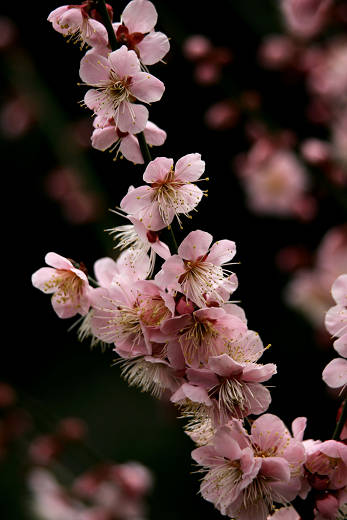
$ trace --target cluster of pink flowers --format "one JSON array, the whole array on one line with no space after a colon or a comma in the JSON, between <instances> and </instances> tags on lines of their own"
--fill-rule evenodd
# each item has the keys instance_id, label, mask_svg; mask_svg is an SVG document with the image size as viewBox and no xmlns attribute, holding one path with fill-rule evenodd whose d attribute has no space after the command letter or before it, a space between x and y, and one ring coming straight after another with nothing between
<instances>
[{"instance_id":1,"label":"cluster of pink flowers","mask_svg":"<svg viewBox=\"0 0 347 520\"><path fill-rule=\"evenodd\" d=\"M162 145L166 138L166 133L148 120L148 110L143 103L149 104L160 100L165 90L164 84L148 72L147 67L163 60L170 47L168 38L162 33L154 31L157 20L157 13L152 3L147 0L132 0L123 11L120 22L112 23L113 36L122 47L111 52L106 29L100 21L100 15L89 1L79 5L63 6L53 11L48 18L55 30L75 41L81 42L81 49L85 44L91 47L82 59L80 66L80 76L83 83L91 88L85 93L84 104L95 114L92 146L100 150L117 149L129 160L136 163L144 162L136 134L143 132L149 145ZM112 18L112 9L109 5L108 12Z\"/></svg>"},{"instance_id":2,"label":"cluster of pink flowers","mask_svg":"<svg viewBox=\"0 0 347 520\"><path fill-rule=\"evenodd\" d=\"M124 10L120 22L113 24L88 2L78 6L64 6L51 13L49 19L58 32L92 47L81 60L80 77L89 88L83 102L95 115L92 143L98 149L119 148L125 157L135 162L146 162L142 185L129 187L117 210L129 223L111 229L119 254L115 260L109 257L98 259L94 265L94 279L90 277L84 265L52 252L45 255L47 264L32 275L32 284L50 295L53 309L61 319L81 315L80 338L90 337L92 344L111 345L121 364L123 376L130 384L159 398L164 392L187 419L186 431L197 446L191 455L205 473L201 485L201 494L223 514L241 520L266 520L270 514L277 518L299 518L289 503L298 496L305 498L310 490L315 490L315 519L337 518L346 502L347 470L347 448L341 440L302 441L307 419L300 417L293 422L291 434L280 418L268 412L255 419L251 416L266 413L272 397L265 384L276 372L276 364L258 362L266 349L258 333L248 328L245 311L230 299L239 284L236 275L230 268L236 253L236 244L227 238L213 242L212 235L202 230L190 231L177 248L175 237L171 249L165 241L165 232L177 224L181 230L206 193L197 186L206 168L200 153L190 153L177 160L165 157L150 160L141 153L138 134L150 144L161 145L167 134L148 121L148 110L143 104L160 100L164 90L163 82L148 73L147 66L162 60L169 48L166 35L154 31L158 14L149 0L132 0ZM314 210L307 194L308 181L305 169L291 151L284 135L279 142L263 134L240 166L251 205L260 212L269 207L279 215L309 218ZM102 475L88 475L77 483L65 504L79 515L83 497L92 501L91 516L101 507L111 507L121 499L108 488L123 478L137 489L130 474L109 466ZM345 318L345 302L341 295L341 280L333 290L338 309L329 318L328 328L338 338L336 348L345 355L345 328L340 327L341 314ZM61 494L60 486L43 472L33 475L32 486L37 494L37 511L47 508L47 501L41 500L40 489L48 489L48 504ZM284 507L276 512L275 504ZM113 42L107 40L111 30ZM195 54L200 52L196 41Z\"/></svg>"}]
</instances>

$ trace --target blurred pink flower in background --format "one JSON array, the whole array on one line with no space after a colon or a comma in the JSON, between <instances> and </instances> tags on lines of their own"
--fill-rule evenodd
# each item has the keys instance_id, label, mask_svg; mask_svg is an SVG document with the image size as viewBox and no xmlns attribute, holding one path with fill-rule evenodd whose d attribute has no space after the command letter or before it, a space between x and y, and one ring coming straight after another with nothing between
<instances>
[{"instance_id":1,"label":"blurred pink flower in background","mask_svg":"<svg viewBox=\"0 0 347 520\"><path fill-rule=\"evenodd\" d=\"M265 137L258 139L248 153L240 157L237 166L239 176L246 193L248 206L251 210L261 214L275 215L285 217L297 217L305 219L311 219L315 213L315 201L308 195L309 179L305 167L291 150L275 144Z\"/></svg>"},{"instance_id":2,"label":"blurred pink flower in background","mask_svg":"<svg viewBox=\"0 0 347 520\"><path fill-rule=\"evenodd\" d=\"M332 4L332 0L281 0L280 4L287 29L295 36L301 38L310 38L320 31L328 20L329 10Z\"/></svg>"},{"instance_id":3,"label":"blurred pink flower in background","mask_svg":"<svg viewBox=\"0 0 347 520\"><path fill-rule=\"evenodd\" d=\"M341 274L347 272L347 231L346 226L341 226L329 230L324 237L317 250L314 266L310 269L306 268L298 270L293 276L286 289L285 297L288 303L302 312L311 322L313 326L320 329L324 327L324 317L326 312L333 303L330 291L331 286L336 278Z\"/></svg>"}]
</instances>

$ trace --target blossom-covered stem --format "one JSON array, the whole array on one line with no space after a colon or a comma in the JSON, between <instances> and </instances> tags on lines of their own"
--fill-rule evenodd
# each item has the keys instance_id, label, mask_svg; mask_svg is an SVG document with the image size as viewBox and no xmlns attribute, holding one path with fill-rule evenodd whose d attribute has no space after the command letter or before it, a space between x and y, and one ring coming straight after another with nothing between
<instances>
[{"instance_id":1,"label":"blossom-covered stem","mask_svg":"<svg viewBox=\"0 0 347 520\"><path fill-rule=\"evenodd\" d=\"M107 31L108 35L109 43L113 52L118 48L118 45L114 29L108 12L106 6L105 0L93 0L93 4L98 11L102 19L102 21Z\"/></svg>"},{"instance_id":2,"label":"blossom-covered stem","mask_svg":"<svg viewBox=\"0 0 347 520\"><path fill-rule=\"evenodd\" d=\"M339 440L340 435L344 425L347 419L347 399L346 399L343 406L342 412L338 421L332 437L333 440Z\"/></svg>"},{"instance_id":3,"label":"blossom-covered stem","mask_svg":"<svg viewBox=\"0 0 347 520\"><path fill-rule=\"evenodd\" d=\"M143 131L142 133L137 134L137 136L141 151L143 157L146 165L153 160L152 159Z\"/></svg>"}]
</instances>

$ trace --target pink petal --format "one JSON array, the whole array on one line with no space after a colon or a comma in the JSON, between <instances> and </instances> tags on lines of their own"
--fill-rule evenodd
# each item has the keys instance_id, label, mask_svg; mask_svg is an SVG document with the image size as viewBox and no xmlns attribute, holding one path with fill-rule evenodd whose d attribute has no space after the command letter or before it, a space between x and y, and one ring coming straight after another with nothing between
<instances>
[{"instance_id":1,"label":"pink petal","mask_svg":"<svg viewBox=\"0 0 347 520\"><path fill-rule=\"evenodd\" d=\"M235 376L241 374L243 370L243 366L237 362L232 359L232 358L225 353L219 356L214 356L210 357L208 363L208 367L215 373L221 376L228 377Z\"/></svg>"},{"instance_id":2,"label":"pink petal","mask_svg":"<svg viewBox=\"0 0 347 520\"><path fill-rule=\"evenodd\" d=\"M88 28L88 34L86 34L85 39L86 42L93 47L105 47L107 51L108 39L107 31L104 25L96 20L89 17L88 23L89 27Z\"/></svg>"},{"instance_id":3,"label":"pink petal","mask_svg":"<svg viewBox=\"0 0 347 520\"><path fill-rule=\"evenodd\" d=\"M143 34L152 31L157 22L157 12L154 6L150 1L146 0L132 0L125 8L122 14L121 19L124 24L129 30L130 33L136 32L143 33Z\"/></svg>"},{"instance_id":4,"label":"pink petal","mask_svg":"<svg viewBox=\"0 0 347 520\"><path fill-rule=\"evenodd\" d=\"M56 285L52 285L52 282L57 275L56 269L49 267L43 267L38 270L33 274L31 279L33 286L48 294L54 293L57 289Z\"/></svg>"},{"instance_id":5,"label":"pink petal","mask_svg":"<svg viewBox=\"0 0 347 520\"><path fill-rule=\"evenodd\" d=\"M176 370L184 370L185 368L185 362L183 354L180 346L178 342L172 341L167 345L167 357L171 366Z\"/></svg>"},{"instance_id":6,"label":"pink petal","mask_svg":"<svg viewBox=\"0 0 347 520\"><path fill-rule=\"evenodd\" d=\"M136 214L142 209L148 206L152 202L153 190L148 186L141 186L128 192L126 196L122 199L120 205L123 210L127 213L132 214Z\"/></svg>"},{"instance_id":7,"label":"pink petal","mask_svg":"<svg viewBox=\"0 0 347 520\"><path fill-rule=\"evenodd\" d=\"M200 465L204 466L209 467L220 464L220 457L218 457L215 450L213 446L202 446L192 451L191 455L194 460Z\"/></svg>"},{"instance_id":8,"label":"pink petal","mask_svg":"<svg viewBox=\"0 0 347 520\"><path fill-rule=\"evenodd\" d=\"M276 365L271 363L264 365L258 365L254 363L250 363L249 365L245 366L242 376L242 381L253 382L262 382L266 381L272 377L273 375L277 373L277 369Z\"/></svg>"},{"instance_id":9,"label":"pink petal","mask_svg":"<svg viewBox=\"0 0 347 520\"><path fill-rule=\"evenodd\" d=\"M120 151L126 159L136 164L143 164L144 162L137 137L131 134L129 134L122 138L120 146Z\"/></svg>"},{"instance_id":10,"label":"pink petal","mask_svg":"<svg viewBox=\"0 0 347 520\"><path fill-rule=\"evenodd\" d=\"M143 178L144 182L151 183L162 182L165 180L173 165L173 160L165 157L159 157L149 163L144 173Z\"/></svg>"},{"instance_id":11,"label":"pink petal","mask_svg":"<svg viewBox=\"0 0 347 520\"><path fill-rule=\"evenodd\" d=\"M167 339L175 339L178 331L186 326L190 323L192 319L190 315L183 315L179 316L166 320L161 326L161 332L165 335Z\"/></svg>"},{"instance_id":12,"label":"pink petal","mask_svg":"<svg viewBox=\"0 0 347 520\"><path fill-rule=\"evenodd\" d=\"M200 387L191 385L187 383L183 383L183 385L172 395L170 400L173 402L178 402L182 400L182 396L194 402L205 404L207 406L211 406L211 401L207 394L206 390Z\"/></svg>"},{"instance_id":13,"label":"pink petal","mask_svg":"<svg viewBox=\"0 0 347 520\"><path fill-rule=\"evenodd\" d=\"M114 276L119 274L119 269L116 262L112 259L108 257L105 257L98 260L94 263L94 270L95 276L97 280L101 286L107 288L111 286Z\"/></svg>"},{"instance_id":14,"label":"pink petal","mask_svg":"<svg viewBox=\"0 0 347 520\"><path fill-rule=\"evenodd\" d=\"M228 459L232 461L240 458L241 454L241 450L238 444L231 436L230 429L226 426L222 426L216 433L214 437L213 443L217 454Z\"/></svg>"},{"instance_id":15,"label":"pink petal","mask_svg":"<svg viewBox=\"0 0 347 520\"><path fill-rule=\"evenodd\" d=\"M56 268L56 269L71 270L72 267L73 269L73 265L69 260L62 256L53 252L50 252L46 254L45 258L45 262L49 265Z\"/></svg>"},{"instance_id":16,"label":"pink petal","mask_svg":"<svg viewBox=\"0 0 347 520\"><path fill-rule=\"evenodd\" d=\"M81 60L79 72L81 80L88 85L96 86L100 84L100 83L109 79L109 75L110 67L108 60L99 54L94 51L89 51Z\"/></svg>"},{"instance_id":17,"label":"pink petal","mask_svg":"<svg viewBox=\"0 0 347 520\"><path fill-rule=\"evenodd\" d=\"M84 97L84 102L86 106L90 109L94 111L98 110L100 106L100 95L98 91L94 89L89 89L86 93ZM101 126L106 126L104 121ZM102 120L101 118L100 123Z\"/></svg>"},{"instance_id":18,"label":"pink petal","mask_svg":"<svg viewBox=\"0 0 347 520\"><path fill-rule=\"evenodd\" d=\"M60 20L63 14L67 11L68 7L69 6L65 5L57 8L50 13L47 19L48 21L52 23L54 30L58 31L59 33L63 33L65 30L61 28L60 24Z\"/></svg>"},{"instance_id":19,"label":"pink petal","mask_svg":"<svg viewBox=\"0 0 347 520\"><path fill-rule=\"evenodd\" d=\"M170 258L171 254L169 247L163 242L159 240L151 244L152 249L156 252L155 253L165 260L168 260L166 259Z\"/></svg>"},{"instance_id":20,"label":"pink petal","mask_svg":"<svg viewBox=\"0 0 347 520\"><path fill-rule=\"evenodd\" d=\"M337 352L342 356L346 358L347 358L347 333L346 333L337 340L334 343L334 347Z\"/></svg>"},{"instance_id":21,"label":"pink petal","mask_svg":"<svg viewBox=\"0 0 347 520\"><path fill-rule=\"evenodd\" d=\"M307 421L307 417L298 417L293 421L292 426L292 430L294 438L299 441L303 441L304 432L306 428Z\"/></svg>"},{"instance_id":22,"label":"pink petal","mask_svg":"<svg viewBox=\"0 0 347 520\"><path fill-rule=\"evenodd\" d=\"M290 480L290 471L288 461L280 457L267 457L262 459L262 463L260 473L265 476L271 478L287 482Z\"/></svg>"},{"instance_id":23,"label":"pink petal","mask_svg":"<svg viewBox=\"0 0 347 520\"><path fill-rule=\"evenodd\" d=\"M52 305L54 310L60 319L67 319L72 317L79 313L78 307L69 300L67 302L63 303L59 297L55 297L55 295L53 295L52 300Z\"/></svg>"},{"instance_id":24,"label":"pink petal","mask_svg":"<svg viewBox=\"0 0 347 520\"><path fill-rule=\"evenodd\" d=\"M128 132L132 134L135 134L143 131L146 125L148 118L148 111L146 107L140 104L131 103L127 102L122 102L119 107L115 115L115 119L118 127L122 132Z\"/></svg>"},{"instance_id":25,"label":"pink petal","mask_svg":"<svg viewBox=\"0 0 347 520\"><path fill-rule=\"evenodd\" d=\"M147 34L141 42L136 45L140 53L140 57L142 62L146 65L152 65L163 59L168 52L170 48L170 44L168 39L166 35L160 32L151 32Z\"/></svg>"},{"instance_id":26,"label":"pink petal","mask_svg":"<svg viewBox=\"0 0 347 520\"><path fill-rule=\"evenodd\" d=\"M193 210L198 204L201 201L203 194L202 190L194 184L185 184L177 189L177 199L175 208L178 213L182 213L186 214Z\"/></svg>"},{"instance_id":27,"label":"pink petal","mask_svg":"<svg viewBox=\"0 0 347 520\"><path fill-rule=\"evenodd\" d=\"M166 132L150 121L148 121L146 126L144 130L144 135L146 140L148 144L154 146L158 146L162 145L165 141L167 136Z\"/></svg>"},{"instance_id":28,"label":"pink petal","mask_svg":"<svg viewBox=\"0 0 347 520\"><path fill-rule=\"evenodd\" d=\"M201 160L201 155L198 153L193 153L184 156L178 160L175 167L175 171L177 179L187 182L192 182L198 180L205 171L205 162Z\"/></svg>"},{"instance_id":29,"label":"pink petal","mask_svg":"<svg viewBox=\"0 0 347 520\"><path fill-rule=\"evenodd\" d=\"M324 381L329 387L334 388L339 388L347 384L347 359L337 358L331 361L325 368L322 373L322 377Z\"/></svg>"},{"instance_id":30,"label":"pink petal","mask_svg":"<svg viewBox=\"0 0 347 520\"><path fill-rule=\"evenodd\" d=\"M110 53L108 57L108 68L112 68L120 79L127 77L132 77L137 74L140 70L140 64L135 52L136 51L130 50L130 52L124 44L122 47Z\"/></svg>"},{"instance_id":31,"label":"pink petal","mask_svg":"<svg viewBox=\"0 0 347 520\"><path fill-rule=\"evenodd\" d=\"M171 220L169 219L171 211L166 211L166 218L168 218L168 223L164 222L159 209L159 202L155 200L146 207L141 210L137 213L138 218L140 219L148 230L158 231L164 228L172 221L173 214Z\"/></svg>"},{"instance_id":32,"label":"pink petal","mask_svg":"<svg viewBox=\"0 0 347 520\"><path fill-rule=\"evenodd\" d=\"M286 443L286 439L290 439L289 433L285 427L284 423L276 416L272 414L265 414L253 422L251 429L251 433L252 441L258 445L261 450L265 451L272 448L284 445Z\"/></svg>"},{"instance_id":33,"label":"pink petal","mask_svg":"<svg viewBox=\"0 0 347 520\"><path fill-rule=\"evenodd\" d=\"M178 253L183 259L188 260L195 261L206 254L213 239L212 235L203 231L197 230L189 233L185 239L183 240L178 249Z\"/></svg>"},{"instance_id":34,"label":"pink petal","mask_svg":"<svg viewBox=\"0 0 347 520\"><path fill-rule=\"evenodd\" d=\"M325 324L328 331L333 335L339 337L343 334L347 332L347 309L341 305L337 305L330 308L326 314L325 319Z\"/></svg>"},{"instance_id":35,"label":"pink petal","mask_svg":"<svg viewBox=\"0 0 347 520\"><path fill-rule=\"evenodd\" d=\"M249 413L258 415L266 411L271 403L271 395L269 390L264 386L259 383L244 383L244 391L246 398L247 404L249 408Z\"/></svg>"},{"instance_id":36,"label":"pink petal","mask_svg":"<svg viewBox=\"0 0 347 520\"><path fill-rule=\"evenodd\" d=\"M337 304L347 307L347 274L341 274L335 281L332 287L332 295Z\"/></svg>"},{"instance_id":37,"label":"pink petal","mask_svg":"<svg viewBox=\"0 0 347 520\"><path fill-rule=\"evenodd\" d=\"M188 368L187 373L188 379L190 383L201 386L207 389L209 389L215 386L219 385L219 381L214 373L207 369L202 369Z\"/></svg>"},{"instance_id":38,"label":"pink petal","mask_svg":"<svg viewBox=\"0 0 347 520\"><path fill-rule=\"evenodd\" d=\"M155 281L157 279L161 287L170 287L171 286L179 288L178 280L181 274L185 272L185 267L183 262L181 258L177 255L173 255L165 261L162 267L161 271L159 271L155 277Z\"/></svg>"},{"instance_id":39,"label":"pink petal","mask_svg":"<svg viewBox=\"0 0 347 520\"><path fill-rule=\"evenodd\" d=\"M228 240L222 240L214 243L209 253L206 261L210 262L216 265L221 265L225 263L230 261L235 255L236 251L236 247L235 242Z\"/></svg>"},{"instance_id":40,"label":"pink petal","mask_svg":"<svg viewBox=\"0 0 347 520\"><path fill-rule=\"evenodd\" d=\"M96 128L93 132L91 139L93 148L104 151L115 143L119 138L117 134L115 125L102 128Z\"/></svg>"},{"instance_id":41,"label":"pink petal","mask_svg":"<svg viewBox=\"0 0 347 520\"><path fill-rule=\"evenodd\" d=\"M159 101L164 93L165 87L164 83L154 76L146 72L138 72L132 76L132 80L130 85L129 90L135 97L141 101L148 103Z\"/></svg>"}]
</instances>

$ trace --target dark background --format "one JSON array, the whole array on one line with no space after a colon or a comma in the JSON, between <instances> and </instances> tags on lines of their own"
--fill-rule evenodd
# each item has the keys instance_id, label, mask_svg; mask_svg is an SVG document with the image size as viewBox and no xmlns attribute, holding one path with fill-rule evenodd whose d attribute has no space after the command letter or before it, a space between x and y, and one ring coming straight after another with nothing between
<instances>
[{"instance_id":1,"label":"dark background","mask_svg":"<svg viewBox=\"0 0 347 520\"><path fill-rule=\"evenodd\" d=\"M81 54L77 46L67 44L46 20L48 13L59 5L55 2L28 2L3 4L2 14L13 19L18 31L17 43L1 53L1 103L5 104L14 94L23 96L33 112L35 121L28 132L16 139L2 135L1 154L4 217L2 225L4 298L7 315L3 315L3 334L0 378L15 386L22 402L42 426L42 431L64 416L80 416L89 423L89 444L106 459L120 461L139 460L153 471L156 482L149 501L149 519L220 518L213 506L197 496L199 475L195 474L189 455L193 445L183 432L174 407L128 387L121 379L111 351L90 350L88 343L80 344L74 333L67 330L75 320L59 320L53 312L48 298L31 286L30 275L44 264L45 253L52 251L85 263L92 274L94 260L112 253L112 240L103 230L122 222L107 210L118 205L130 184L140 185L143 168L121 160L114 162L109 154L78 146L71 136L71 122L85 121L90 126L89 112L78 105L86 90L78 84L78 70ZM281 21L273 1L235 0L204 3L192 0L156 2L159 18L158 28L171 37L171 49L166 65L158 64L150 70L166 83L166 91L161 101L150 107L150 119L168 132L165 145L153 153L177 159L188 153L199 152L206 163L206 172L210 178L208 199L204 199L192 221L185 221L184 233L178 233L179 242L192 229L205 229L217 239L228 238L234 240L238 247L236 271L240 284L236 294L247 314L249 327L259 332L265 345L272 344L261 361L278 363L278 375L272 379L272 402L269 411L280 416L289 425L296 416L308 416L307 437L327 439L333 432L338 402L329 396L321 379L322 369L334 355L332 351L318 347L313 329L303 318L283 303L283 290L289 276L278 271L275 262L276 253L284 246L302 243L313 252L328 229L346 220L342 210L327 194L322 198L317 218L309 223L257 216L247 211L242 190L232 168L233 157L248 146L241 123L227 132L213 132L202 123L205 110L228 93L252 89L261 93L263 112L280 127L292 129L299 138L318 132L303 117L306 95L302 82L284 82L277 73L265 71L257 65L257 50L263 35L281 31ZM75 225L64 218L60 205L48 197L45 186L48 172L58 166L72 166L79 172L87 190L99 193L101 210L95 222ZM193 65L182 56L181 45L186 37L198 33L208 36L214 44L230 47L234 57L232 64L226 68L223 83L209 87L197 85L193 80ZM6 519L27 519L29 514L20 505L21 494L15 469L4 464L1 479L0 517ZM126 4L113 1L116 21Z\"/></svg>"}]
</instances>

